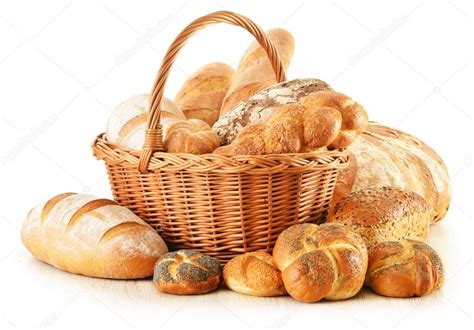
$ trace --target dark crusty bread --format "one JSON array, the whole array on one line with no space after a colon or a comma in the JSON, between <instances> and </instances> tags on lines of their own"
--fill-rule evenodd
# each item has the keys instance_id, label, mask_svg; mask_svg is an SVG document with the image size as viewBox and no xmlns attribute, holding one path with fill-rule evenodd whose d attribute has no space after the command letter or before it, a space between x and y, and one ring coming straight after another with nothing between
<instances>
[{"instance_id":1,"label":"dark crusty bread","mask_svg":"<svg viewBox=\"0 0 474 330\"><path fill-rule=\"evenodd\" d=\"M215 290L219 286L221 278L221 270L219 262L215 258L201 253L196 250L188 249L190 250L181 250L168 253L160 257L156 262L153 281L156 287L162 292L181 295L203 294Z\"/></svg>"},{"instance_id":2,"label":"dark crusty bread","mask_svg":"<svg viewBox=\"0 0 474 330\"><path fill-rule=\"evenodd\" d=\"M371 287L377 293L385 296L396 297L403 297L424 296L441 287L444 281L444 272L442 262L437 253L429 246L425 243L411 240L402 240L398 242L392 241L382 242L374 245L369 248L369 260L368 269L366 277L366 285Z\"/></svg>"}]
</instances>

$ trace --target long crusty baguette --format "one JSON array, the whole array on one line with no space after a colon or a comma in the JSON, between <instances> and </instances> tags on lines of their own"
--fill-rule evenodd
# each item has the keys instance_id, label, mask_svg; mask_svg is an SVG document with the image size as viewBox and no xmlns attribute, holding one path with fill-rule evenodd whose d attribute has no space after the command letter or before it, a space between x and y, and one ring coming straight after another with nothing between
<instances>
[{"instance_id":1,"label":"long crusty baguette","mask_svg":"<svg viewBox=\"0 0 474 330\"><path fill-rule=\"evenodd\" d=\"M221 116L233 109L239 102L245 100L259 91L267 87L277 83L271 64L264 49L255 41L250 46L242 58L232 80L232 83L224 99L220 113ZM285 71L287 69L293 55L294 49L294 40L291 34L287 31L281 28L277 28L266 32L267 37L274 45L279 55Z\"/></svg>"},{"instance_id":2,"label":"long crusty baguette","mask_svg":"<svg viewBox=\"0 0 474 330\"><path fill-rule=\"evenodd\" d=\"M73 273L96 277L121 279L144 278L152 275L154 264L159 256L167 252L166 245L159 235L147 224L127 208L120 206L111 200L98 198L89 195L70 193L64 193L52 198L45 203L34 208L30 211L22 227L21 236L24 246L37 258L60 269Z\"/></svg>"},{"instance_id":3,"label":"long crusty baguette","mask_svg":"<svg viewBox=\"0 0 474 330\"><path fill-rule=\"evenodd\" d=\"M205 65L199 69L187 79L175 97L175 102L179 109L183 112L187 119L200 119L212 126L218 119L223 100L230 86L234 72L233 68L224 63L215 62Z\"/></svg>"}]
</instances>

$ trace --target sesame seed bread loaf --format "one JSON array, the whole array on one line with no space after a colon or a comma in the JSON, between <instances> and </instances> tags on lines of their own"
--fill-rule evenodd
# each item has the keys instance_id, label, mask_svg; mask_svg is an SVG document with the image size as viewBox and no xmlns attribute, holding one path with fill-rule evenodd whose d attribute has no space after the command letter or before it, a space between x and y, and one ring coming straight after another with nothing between
<instances>
[{"instance_id":1,"label":"sesame seed bread loaf","mask_svg":"<svg viewBox=\"0 0 474 330\"><path fill-rule=\"evenodd\" d=\"M335 207L334 211L327 220L331 223L338 223L347 226L362 236L367 246L380 242L387 241L397 241L403 239L412 239L425 242L428 237L430 222L430 209L425 200L420 196L413 192L390 187L381 187L383 188L365 189L351 193L342 199Z\"/></svg>"},{"instance_id":2,"label":"sesame seed bread loaf","mask_svg":"<svg viewBox=\"0 0 474 330\"><path fill-rule=\"evenodd\" d=\"M73 273L96 277L122 279L144 278L152 275L154 263L159 256L167 252L167 248L164 242L155 230L128 209L111 200L99 198L89 195L70 193L65 193L52 198L31 210L23 224L21 232L21 238L25 246L35 257L59 269Z\"/></svg>"}]
</instances>

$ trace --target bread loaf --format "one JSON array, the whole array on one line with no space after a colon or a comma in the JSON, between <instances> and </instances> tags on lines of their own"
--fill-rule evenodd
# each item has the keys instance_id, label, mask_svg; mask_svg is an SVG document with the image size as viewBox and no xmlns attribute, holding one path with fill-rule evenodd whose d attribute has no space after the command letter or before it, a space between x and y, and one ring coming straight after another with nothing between
<instances>
[{"instance_id":1,"label":"bread loaf","mask_svg":"<svg viewBox=\"0 0 474 330\"><path fill-rule=\"evenodd\" d=\"M341 125L342 118L340 114L336 109L323 107L314 109L310 109L306 107L295 104L288 104L277 107L273 111L273 115L269 118L265 124L250 125L240 131L232 144L219 148L215 153L222 153L223 148L230 154L259 155L266 154L297 153L302 152L302 150L314 150L328 146L338 136Z\"/></svg>"},{"instance_id":2,"label":"bread loaf","mask_svg":"<svg viewBox=\"0 0 474 330\"><path fill-rule=\"evenodd\" d=\"M328 218L328 222L343 224L359 234L364 240L367 246L384 241L397 241L403 239L413 239L421 241L426 241L428 237L430 221L430 210L425 200L420 196L413 192L390 187L381 187L383 188L365 189L351 193L342 199L336 206L333 214Z\"/></svg>"},{"instance_id":3,"label":"bread loaf","mask_svg":"<svg viewBox=\"0 0 474 330\"><path fill-rule=\"evenodd\" d=\"M244 294L265 297L285 295L286 291L281 277L281 273L273 262L271 255L263 251L257 251L239 255L230 260L225 266L223 270L223 277L226 284L231 290Z\"/></svg>"},{"instance_id":4,"label":"bread loaf","mask_svg":"<svg viewBox=\"0 0 474 330\"><path fill-rule=\"evenodd\" d=\"M213 126L213 130L221 137L221 145L227 145L231 143L242 129L251 124L260 124L265 123L272 114L274 109L281 105L299 103L306 97L312 93L324 90L332 90L328 84L318 79L299 79L281 83L267 88L257 93L238 105L232 110L220 117L218 121Z\"/></svg>"},{"instance_id":5,"label":"bread loaf","mask_svg":"<svg viewBox=\"0 0 474 330\"><path fill-rule=\"evenodd\" d=\"M177 121L170 125L165 140L165 144L164 146L166 151L172 153L182 153L201 154L212 153L219 145L219 138L216 133L213 132L208 124L198 119L192 119L186 120Z\"/></svg>"},{"instance_id":6,"label":"bread loaf","mask_svg":"<svg viewBox=\"0 0 474 330\"><path fill-rule=\"evenodd\" d=\"M391 297L403 297L424 296L441 287L444 281L444 272L442 262L437 253L429 246L425 243L411 240L402 240L397 242L393 241L389 241L375 244L369 248L369 258L368 269L366 277L366 285L371 287L378 294Z\"/></svg>"},{"instance_id":7,"label":"bread loaf","mask_svg":"<svg viewBox=\"0 0 474 330\"><path fill-rule=\"evenodd\" d=\"M216 62L205 65L187 79L175 97L175 102L179 109L183 112L187 119L199 119L204 121L211 126L217 121L224 97L229 89L234 71L229 65L222 63Z\"/></svg>"},{"instance_id":8,"label":"bread loaf","mask_svg":"<svg viewBox=\"0 0 474 330\"><path fill-rule=\"evenodd\" d=\"M195 250L179 250L179 251L167 253L159 258L156 263L153 281L155 286L162 292L181 295L204 294L217 289L220 283L221 275L220 263L215 258L203 254Z\"/></svg>"},{"instance_id":9,"label":"bread loaf","mask_svg":"<svg viewBox=\"0 0 474 330\"><path fill-rule=\"evenodd\" d=\"M335 300L347 299L357 294L363 285L367 267L367 249L361 237L347 228L339 224L325 224L321 225L309 224L299 224L291 227L282 232L276 242L273 252L273 257L276 264L281 271L284 284L289 294L294 298L303 302L315 302L322 299Z\"/></svg>"},{"instance_id":10,"label":"bread loaf","mask_svg":"<svg viewBox=\"0 0 474 330\"><path fill-rule=\"evenodd\" d=\"M353 142L356 136L364 132L368 123L368 115L362 106L350 98L343 94L332 91L319 91L321 92L314 93L306 97L303 103L306 108L327 112L330 110L339 111L342 117L342 124L337 136L328 146L329 149L345 149Z\"/></svg>"},{"instance_id":11,"label":"bread loaf","mask_svg":"<svg viewBox=\"0 0 474 330\"><path fill-rule=\"evenodd\" d=\"M62 270L73 273L96 277L122 279L144 278L152 275L154 263L159 256L167 252L167 248L164 242L152 228L127 208L120 206L111 200L98 198L88 195L69 193L65 193L52 198L45 203L32 209L23 224L21 235L24 246L37 258Z\"/></svg>"},{"instance_id":12,"label":"bread loaf","mask_svg":"<svg viewBox=\"0 0 474 330\"><path fill-rule=\"evenodd\" d=\"M432 211L431 216L432 223L442 219L446 213L450 203L451 195L448 171L443 161L435 151L417 138L401 131L370 122L365 133L356 138L348 149L357 158L358 168L352 191L356 191L361 189L386 186L415 191L426 200Z\"/></svg>"},{"instance_id":13,"label":"bread loaf","mask_svg":"<svg viewBox=\"0 0 474 330\"><path fill-rule=\"evenodd\" d=\"M267 87L277 83L276 77L267 54L257 41L254 41L243 56L237 69L233 77L231 85L224 99L220 113L221 117L235 107L240 102L247 99L259 91ZM294 49L294 39L288 31L278 28L267 31L266 35L275 47L281 60L284 70L286 71L293 55Z\"/></svg>"},{"instance_id":14,"label":"bread loaf","mask_svg":"<svg viewBox=\"0 0 474 330\"><path fill-rule=\"evenodd\" d=\"M111 114L107 123L106 136L109 141L116 144L121 147L136 150L142 150L145 139L145 133L147 126L147 120L148 94L142 94L133 97L125 101L115 108ZM163 131L163 137L165 137L170 124L178 120L182 120L186 119L183 113L176 106L173 102L164 97L161 103L162 108L161 119L161 123Z\"/></svg>"}]
</instances>

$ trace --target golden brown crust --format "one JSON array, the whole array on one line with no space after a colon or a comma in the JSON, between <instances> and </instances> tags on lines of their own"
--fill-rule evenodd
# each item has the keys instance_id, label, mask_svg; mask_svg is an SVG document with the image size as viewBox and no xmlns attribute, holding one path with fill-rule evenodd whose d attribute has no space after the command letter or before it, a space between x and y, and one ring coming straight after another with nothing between
<instances>
[{"instance_id":1,"label":"golden brown crust","mask_svg":"<svg viewBox=\"0 0 474 330\"><path fill-rule=\"evenodd\" d=\"M354 191L370 187L391 186L403 189L409 189L421 195L425 199L432 209L432 222L436 222L442 219L446 213L451 199L451 195L448 171L443 161L436 152L416 137L395 129L374 123L369 123L366 132L356 139L349 149L358 159L359 167L354 186Z\"/></svg>"},{"instance_id":2,"label":"golden brown crust","mask_svg":"<svg viewBox=\"0 0 474 330\"><path fill-rule=\"evenodd\" d=\"M199 119L205 121L208 125L212 126L217 119L218 119L223 100L230 86L234 72L233 68L224 63L215 62L206 65L202 67L189 77L178 92L175 98L176 105L182 110L187 119Z\"/></svg>"},{"instance_id":3,"label":"golden brown crust","mask_svg":"<svg viewBox=\"0 0 474 330\"><path fill-rule=\"evenodd\" d=\"M275 263L282 272L282 279L289 294L296 299L303 302L314 302L322 299L337 300L350 298L358 292L363 284L367 267L367 252L364 242L360 236L340 224L324 224L319 226L314 224L302 224L293 226L282 232L278 238L274 248L273 255Z\"/></svg>"},{"instance_id":4,"label":"golden brown crust","mask_svg":"<svg viewBox=\"0 0 474 330\"><path fill-rule=\"evenodd\" d=\"M393 241L382 242L374 245L369 248L369 263L366 278L366 285L371 287L377 293L385 296L396 297L403 297L424 296L441 287L444 281L444 272L442 262L436 252L429 246L422 242L411 240L402 240L397 242Z\"/></svg>"},{"instance_id":5,"label":"golden brown crust","mask_svg":"<svg viewBox=\"0 0 474 330\"><path fill-rule=\"evenodd\" d=\"M167 252L167 247L156 231L128 209L118 205L114 201L99 199L90 195L68 193L54 197L47 202L32 209L23 224L21 232L21 239L26 248L37 258L59 269L73 273L96 277L120 279L130 279L147 277L153 275L153 266L160 255Z\"/></svg>"},{"instance_id":6,"label":"golden brown crust","mask_svg":"<svg viewBox=\"0 0 474 330\"><path fill-rule=\"evenodd\" d=\"M181 250L165 254L158 259L155 265L154 276L153 280L156 287L162 292L180 295L202 294L210 292L214 290L219 286L221 277L221 271L219 262L214 258L191 249L189 250Z\"/></svg>"},{"instance_id":7,"label":"golden brown crust","mask_svg":"<svg viewBox=\"0 0 474 330\"><path fill-rule=\"evenodd\" d=\"M226 284L231 290L244 294L265 297L285 295L286 291L281 277L281 273L278 268L274 265L273 260L271 255L263 251L257 251L239 255L230 260L225 266L223 270L223 277Z\"/></svg>"},{"instance_id":8,"label":"golden brown crust","mask_svg":"<svg viewBox=\"0 0 474 330\"><path fill-rule=\"evenodd\" d=\"M220 113L221 116L233 109L238 103L253 95L257 92L267 87L277 83L274 72L265 50L255 40L244 54L238 67L233 77L231 85L224 99ZM288 68L292 56L294 51L294 41L292 35L287 31L283 29L273 29L266 32L267 37L274 45L280 57L284 70Z\"/></svg>"},{"instance_id":9,"label":"golden brown crust","mask_svg":"<svg viewBox=\"0 0 474 330\"><path fill-rule=\"evenodd\" d=\"M342 121L339 133L335 139L328 145L329 149L345 149L352 143L357 135L363 133L368 123L368 116L363 107L344 94L332 91L320 91L307 96L304 100L303 105L311 109L318 109L323 107L337 110L340 114L342 118Z\"/></svg>"},{"instance_id":10,"label":"golden brown crust","mask_svg":"<svg viewBox=\"0 0 474 330\"><path fill-rule=\"evenodd\" d=\"M363 237L367 246L378 242L405 239L414 239L422 241L426 241L429 232L430 216L430 210L425 200L420 196L414 192L402 190L390 187L381 187L383 188L365 189L351 193L342 199L337 205L327 221L333 223L339 223L349 227Z\"/></svg>"},{"instance_id":11,"label":"golden brown crust","mask_svg":"<svg viewBox=\"0 0 474 330\"><path fill-rule=\"evenodd\" d=\"M203 121L198 119L188 119L190 120L177 121L170 126L168 130L164 145L167 152L176 153L206 154L211 153L219 146L220 141L218 135L212 131L209 125Z\"/></svg>"},{"instance_id":12,"label":"golden brown crust","mask_svg":"<svg viewBox=\"0 0 474 330\"><path fill-rule=\"evenodd\" d=\"M325 148L338 136L341 125L341 114L335 109L322 107L317 109L312 109L296 104L285 104L268 110L273 113L265 124L259 124L249 125L240 131L229 148L219 150L218 153L223 152L230 154L260 155L265 154L297 153L305 151L310 151Z\"/></svg>"},{"instance_id":13,"label":"golden brown crust","mask_svg":"<svg viewBox=\"0 0 474 330\"><path fill-rule=\"evenodd\" d=\"M336 183L334 189L328 212L328 217L331 217L333 215L335 207L339 203L341 199L348 195L351 191L356 177L357 171L357 162L356 158L352 153L349 156L348 166L345 168L339 171Z\"/></svg>"}]
</instances>

